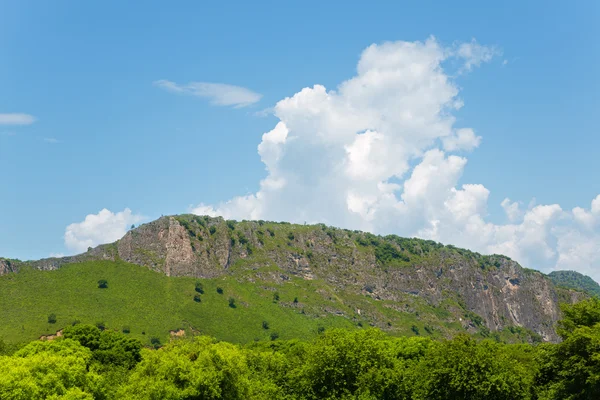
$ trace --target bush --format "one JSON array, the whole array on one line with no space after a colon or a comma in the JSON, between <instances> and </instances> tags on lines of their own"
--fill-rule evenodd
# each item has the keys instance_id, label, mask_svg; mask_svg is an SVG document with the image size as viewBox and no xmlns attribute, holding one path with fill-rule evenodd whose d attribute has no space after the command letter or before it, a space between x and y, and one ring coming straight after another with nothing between
<instances>
[{"instance_id":1,"label":"bush","mask_svg":"<svg viewBox=\"0 0 600 400\"><path fill-rule=\"evenodd\" d=\"M95 326L102 331L104 331L106 328L106 326L104 322L102 321L98 322L96 322Z\"/></svg>"},{"instance_id":2,"label":"bush","mask_svg":"<svg viewBox=\"0 0 600 400\"><path fill-rule=\"evenodd\" d=\"M123 333L128 334L130 333L130 327L128 326L123 326L122 331Z\"/></svg>"},{"instance_id":3,"label":"bush","mask_svg":"<svg viewBox=\"0 0 600 400\"><path fill-rule=\"evenodd\" d=\"M278 339L279 338L279 334L275 332L272 332L270 335L271 342L272 341L274 341Z\"/></svg>"},{"instance_id":4,"label":"bush","mask_svg":"<svg viewBox=\"0 0 600 400\"><path fill-rule=\"evenodd\" d=\"M290 241L294 240L295 238L294 234L291 232L289 232L287 236Z\"/></svg>"},{"instance_id":5,"label":"bush","mask_svg":"<svg viewBox=\"0 0 600 400\"><path fill-rule=\"evenodd\" d=\"M232 297L231 296L228 300L229 307L234 308L236 308L235 299Z\"/></svg>"},{"instance_id":6,"label":"bush","mask_svg":"<svg viewBox=\"0 0 600 400\"><path fill-rule=\"evenodd\" d=\"M209 229L209 231L211 235L215 233L216 233L216 228L215 226L211 226Z\"/></svg>"},{"instance_id":7,"label":"bush","mask_svg":"<svg viewBox=\"0 0 600 400\"><path fill-rule=\"evenodd\" d=\"M160 338L153 336L150 340L151 345L156 349L160 348L162 346Z\"/></svg>"},{"instance_id":8,"label":"bush","mask_svg":"<svg viewBox=\"0 0 600 400\"><path fill-rule=\"evenodd\" d=\"M49 314L47 319L48 323L49 323L53 324L57 322L57 318L55 314L53 313L51 314Z\"/></svg>"},{"instance_id":9,"label":"bush","mask_svg":"<svg viewBox=\"0 0 600 400\"><path fill-rule=\"evenodd\" d=\"M296 296L293 301L294 304L297 304L298 303L298 299Z\"/></svg>"},{"instance_id":10,"label":"bush","mask_svg":"<svg viewBox=\"0 0 600 400\"><path fill-rule=\"evenodd\" d=\"M223 289L221 287L217 287L217 288L216 290L218 294L223 294Z\"/></svg>"},{"instance_id":11,"label":"bush","mask_svg":"<svg viewBox=\"0 0 600 400\"><path fill-rule=\"evenodd\" d=\"M267 321L263 321L262 324L262 328L266 330L270 329L269 328L269 323Z\"/></svg>"},{"instance_id":12,"label":"bush","mask_svg":"<svg viewBox=\"0 0 600 400\"><path fill-rule=\"evenodd\" d=\"M195 302L200 303L201 301L201 296L198 294L194 295L194 298L193 298Z\"/></svg>"},{"instance_id":13,"label":"bush","mask_svg":"<svg viewBox=\"0 0 600 400\"><path fill-rule=\"evenodd\" d=\"M273 300L274 302L278 302L280 300L280 296L278 292L275 292L273 295Z\"/></svg>"},{"instance_id":14,"label":"bush","mask_svg":"<svg viewBox=\"0 0 600 400\"><path fill-rule=\"evenodd\" d=\"M99 288L103 289L108 288L108 283L106 279L102 279L98 281L98 288Z\"/></svg>"},{"instance_id":15,"label":"bush","mask_svg":"<svg viewBox=\"0 0 600 400\"><path fill-rule=\"evenodd\" d=\"M203 286L201 282L197 281L196 280L195 287L195 291L201 294L204 294Z\"/></svg>"},{"instance_id":16,"label":"bush","mask_svg":"<svg viewBox=\"0 0 600 400\"><path fill-rule=\"evenodd\" d=\"M274 237L275 235L275 231L274 233L273 229L269 228L267 228L267 231L271 237Z\"/></svg>"},{"instance_id":17,"label":"bush","mask_svg":"<svg viewBox=\"0 0 600 400\"><path fill-rule=\"evenodd\" d=\"M226 224L227 224L227 225L230 230L234 230L235 228L235 222L236 221L228 220Z\"/></svg>"}]
</instances>

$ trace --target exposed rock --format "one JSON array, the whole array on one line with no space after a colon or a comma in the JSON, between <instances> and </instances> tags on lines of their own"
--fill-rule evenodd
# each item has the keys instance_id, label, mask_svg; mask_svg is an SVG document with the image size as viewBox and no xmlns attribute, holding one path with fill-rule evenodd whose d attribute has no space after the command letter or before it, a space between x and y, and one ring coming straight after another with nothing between
<instances>
[{"instance_id":1,"label":"exposed rock","mask_svg":"<svg viewBox=\"0 0 600 400\"><path fill-rule=\"evenodd\" d=\"M549 341L559 340L553 327L560 316L559 301L572 302L584 297L583 293L557 288L543 273L525 269L505 256L486 256L429 241L391 236L383 238L365 233L329 228L323 225L305 226L247 221L236 223L218 218L184 215L161 218L132 230L116 243L99 246L77 256L39 260L28 263L35 268L49 270L58 268L63 264L97 259L120 260L145 266L170 276L185 276L209 278L250 270L250 281L263 280L286 283L291 275L308 280L320 279L337 290L364 295L385 303L385 307L415 313L410 299L418 297L434 308L452 299L454 318L469 312L462 323L469 332L481 323L493 332L512 326L525 327ZM0 275L17 271L16 263L0 258ZM273 271L253 272L262 267L273 267ZM335 314L341 311L330 309Z\"/></svg>"}]
</instances>

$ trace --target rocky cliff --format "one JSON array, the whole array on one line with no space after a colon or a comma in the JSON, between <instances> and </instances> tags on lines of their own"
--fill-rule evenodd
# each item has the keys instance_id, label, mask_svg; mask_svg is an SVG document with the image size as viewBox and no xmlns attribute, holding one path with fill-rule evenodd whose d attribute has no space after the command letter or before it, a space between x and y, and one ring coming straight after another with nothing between
<instances>
[{"instance_id":1,"label":"rocky cliff","mask_svg":"<svg viewBox=\"0 0 600 400\"><path fill-rule=\"evenodd\" d=\"M251 282L269 281L284 282L294 276L307 280L318 280L324 282L349 303L356 302L357 313L360 296L375 300L379 305L361 312L369 314L371 324L385 329L390 326L388 310L413 314L430 313L433 323L461 327L471 332L490 333L523 328L536 337L549 341L557 341L554 325L560 316L559 301L573 302L583 297L582 293L557 287L542 273L524 268L507 257L496 255L487 256L430 241L401 238L393 235L382 237L362 232L331 228L323 225L296 225L259 221L236 222L191 215L163 217L130 231L116 243L96 247L78 256L42 260L26 263L34 268L45 270L57 269L64 264L98 259L121 260L145 266L170 276L188 276L210 278L232 275ZM0 274L17 271L19 266L0 259Z\"/></svg>"}]
</instances>

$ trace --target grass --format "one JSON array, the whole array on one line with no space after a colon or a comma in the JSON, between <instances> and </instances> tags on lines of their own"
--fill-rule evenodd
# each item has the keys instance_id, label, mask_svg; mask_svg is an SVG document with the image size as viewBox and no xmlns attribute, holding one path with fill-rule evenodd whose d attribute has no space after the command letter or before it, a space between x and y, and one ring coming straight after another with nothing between
<instances>
[{"instance_id":1,"label":"grass","mask_svg":"<svg viewBox=\"0 0 600 400\"><path fill-rule=\"evenodd\" d=\"M150 337L168 338L170 330L185 329L191 333L207 334L222 340L241 343L269 339L271 333L276 331L281 339L308 338L315 335L319 327L354 327L353 323L345 317L330 315L319 316L315 311L322 300L301 280L292 280L276 287L281 299L278 303L273 302L274 285L268 287L238 281L231 277L201 280L204 291L200 303L194 301L196 279L184 277L169 277L142 267L121 262L98 261L67 265L56 271L43 271L24 269L17 274L10 274L0 277L0 337L11 343L32 340L44 334L52 334L75 321L86 323L104 322L108 328L120 330L129 326L130 335L149 343ZM103 278L108 282L108 288L100 289L97 282ZM56 324L47 323L49 314L56 314ZM268 321L270 328L267 333L262 327L262 321ZM236 308L229 307L229 297L235 298ZM298 304L292 307L294 296L299 298ZM217 293L217 287L223 288L223 294ZM310 310L303 314L302 308Z\"/></svg>"}]
</instances>

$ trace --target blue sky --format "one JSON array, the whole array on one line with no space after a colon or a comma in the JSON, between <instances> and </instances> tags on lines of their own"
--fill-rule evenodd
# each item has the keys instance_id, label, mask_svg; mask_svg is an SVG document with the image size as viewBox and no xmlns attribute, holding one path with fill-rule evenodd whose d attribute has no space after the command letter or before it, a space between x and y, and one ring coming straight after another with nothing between
<instances>
[{"instance_id":1,"label":"blue sky","mask_svg":"<svg viewBox=\"0 0 600 400\"><path fill-rule=\"evenodd\" d=\"M600 104L599 4L594 1L568 2L503 2L492 5L481 2L318 2L226 2L210 5L203 2L99 2L2 0L0 6L0 183L4 189L0 202L0 255L24 259L74 253L85 243L97 244L121 234L125 226L169 214L206 210L229 217L319 221L380 232L429 237L486 252L503 251L529 267L540 269L573 268L599 278L600 217L591 202L600 194L597 115ZM454 196L466 184L482 184L489 194L477 188L455 196L472 198L469 217L444 216L439 209L455 203L444 194L430 209L410 208L401 196L406 187L396 190L398 204L384 206L381 192L370 191L375 183L336 177L328 160L348 149L351 142L314 145L309 126L292 127L294 118L310 121L309 111L284 104L269 112L279 101L319 84L331 91L357 75L357 64L370 44L379 45L373 63L381 62L385 42L425 43L433 34L439 54L444 54L440 67L465 106L452 110L452 129L473 128L479 143L454 150L440 146L445 155L427 160L442 169L452 153L468 162L449 178L448 192ZM419 144L413 153L393 158L383 167L396 172L404 161L409 167L396 177L389 173L372 179L401 185L416 173L434 144ZM286 155L267 171L256 148L280 121L289 128L288 137L302 138L279 143ZM386 83L381 81L370 105L342 93L337 100L396 116L404 111L394 101L386 103ZM297 192L308 193L327 175L326 187L338 186L343 199L314 188L322 209L295 202ZM278 176L288 184L275 195L262 195L261 179ZM352 191L370 210L335 212L345 200L349 205ZM416 136L427 133L403 131L397 154ZM491 235L484 243L471 240L479 228ZM481 53L460 54L461 43ZM64 241L69 225L76 244ZM219 96L230 96L228 105L217 104ZM407 50L397 46L388 51L406 55ZM513 218L505 211L515 202ZM474 229L473 215L482 218ZM381 138L393 137L382 128ZM416 56L428 53L425 44ZM357 134L366 127L357 122ZM323 107L317 100L308 107Z\"/></svg>"}]
</instances>

